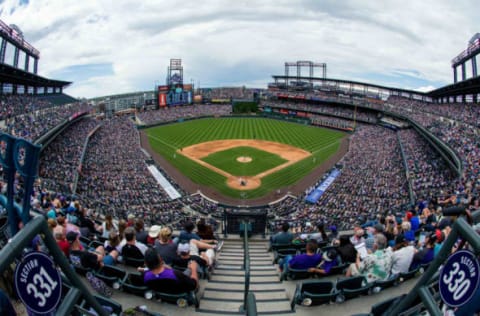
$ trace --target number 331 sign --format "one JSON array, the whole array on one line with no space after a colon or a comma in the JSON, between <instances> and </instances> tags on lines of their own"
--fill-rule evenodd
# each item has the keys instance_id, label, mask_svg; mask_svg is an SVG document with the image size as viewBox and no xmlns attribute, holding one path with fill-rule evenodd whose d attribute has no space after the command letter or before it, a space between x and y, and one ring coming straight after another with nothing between
<instances>
[{"instance_id":1,"label":"number 331 sign","mask_svg":"<svg viewBox=\"0 0 480 316\"><path fill-rule=\"evenodd\" d=\"M480 282L480 270L479 263L475 256L472 252L466 250L462 250L455 253L449 257L442 270L439 277L439 284L440 292L443 302L452 307L458 307L468 302L475 292Z\"/></svg>"},{"instance_id":2,"label":"number 331 sign","mask_svg":"<svg viewBox=\"0 0 480 316\"><path fill-rule=\"evenodd\" d=\"M28 309L38 314L44 314L52 312L56 307L60 301L62 285L60 273L55 267L54 263L50 257L43 253L39 252L31 252L25 255L21 263L17 265L15 272L15 284L19 297Z\"/></svg>"}]
</instances>

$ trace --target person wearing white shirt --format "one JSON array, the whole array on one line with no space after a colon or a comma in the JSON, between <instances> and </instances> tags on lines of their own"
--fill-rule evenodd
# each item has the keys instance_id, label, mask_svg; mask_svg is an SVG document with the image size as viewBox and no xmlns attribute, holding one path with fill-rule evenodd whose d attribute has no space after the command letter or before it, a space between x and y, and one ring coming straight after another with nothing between
<instances>
[{"instance_id":1,"label":"person wearing white shirt","mask_svg":"<svg viewBox=\"0 0 480 316\"><path fill-rule=\"evenodd\" d=\"M395 274L404 273L408 272L413 259L413 257L416 251L414 246L408 244L408 242L405 238L403 234L401 234L396 237L395 242L396 242L392 256L393 262L391 273L392 275Z\"/></svg>"}]
</instances>

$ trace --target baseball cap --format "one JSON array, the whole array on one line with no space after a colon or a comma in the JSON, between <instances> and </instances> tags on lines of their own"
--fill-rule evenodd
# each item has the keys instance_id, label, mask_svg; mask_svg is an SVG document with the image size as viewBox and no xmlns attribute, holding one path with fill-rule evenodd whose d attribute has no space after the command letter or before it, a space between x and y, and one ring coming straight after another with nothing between
<instances>
[{"instance_id":1,"label":"baseball cap","mask_svg":"<svg viewBox=\"0 0 480 316\"><path fill-rule=\"evenodd\" d=\"M154 225L150 227L148 233L149 237L153 238L157 238L161 229L161 226L157 225Z\"/></svg>"},{"instance_id":2,"label":"baseball cap","mask_svg":"<svg viewBox=\"0 0 480 316\"><path fill-rule=\"evenodd\" d=\"M337 255L337 251L335 249L331 249L323 253L322 257L324 261L330 262L335 259Z\"/></svg>"},{"instance_id":3,"label":"baseball cap","mask_svg":"<svg viewBox=\"0 0 480 316\"><path fill-rule=\"evenodd\" d=\"M178 245L177 252L180 253L189 253L190 251L190 245L187 243L182 243Z\"/></svg>"}]
</instances>

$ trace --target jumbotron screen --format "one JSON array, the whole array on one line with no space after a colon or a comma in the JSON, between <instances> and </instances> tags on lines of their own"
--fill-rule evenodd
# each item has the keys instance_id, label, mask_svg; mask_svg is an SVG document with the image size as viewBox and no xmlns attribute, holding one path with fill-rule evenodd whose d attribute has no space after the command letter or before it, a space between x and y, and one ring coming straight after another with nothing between
<instances>
[{"instance_id":1,"label":"jumbotron screen","mask_svg":"<svg viewBox=\"0 0 480 316\"><path fill-rule=\"evenodd\" d=\"M158 101L159 107L174 106L178 105L191 104L192 102L192 85L178 85L174 86L158 86Z\"/></svg>"}]
</instances>

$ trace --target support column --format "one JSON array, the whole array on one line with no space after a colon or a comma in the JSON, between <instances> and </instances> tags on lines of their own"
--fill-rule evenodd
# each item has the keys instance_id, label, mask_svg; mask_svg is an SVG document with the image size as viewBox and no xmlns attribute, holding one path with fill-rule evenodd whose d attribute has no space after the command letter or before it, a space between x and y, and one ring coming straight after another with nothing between
<instances>
[{"instance_id":1,"label":"support column","mask_svg":"<svg viewBox=\"0 0 480 316\"><path fill-rule=\"evenodd\" d=\"M28 54L27 53L25 59L25 63L24 67L26 68L24 68L26 72L29 72L29 65L30 55Z\"/></svg>"},{"instance_id":2,"label":"support column","mask_svg":"<svg viewBox=\"0 0 480 316\"><path fill-rule=\"evenodd\" d=\"M473 56L471 60L472 62L472 71L473 77L477 77L477 63L476 59L477 55Z\"/></svg>"},{"instance_id":3,"label":"support column","mask_svg":"<svg viewBox=\"0 0 480 316\"><path fill-rule=\"evenodd\" d=\"M18 68L19 53L19 49L16 45L15 47L14 54L13 66L14 68Z\"/></svg>"},{"instance_id":4,"label":"support column","mask_svg":"<svg viewBox=\"0 0 480 316\"><path fill-rule=\"evenodd\" d=\"M2 39L2 42L0 48L0 63L5 63L5 58L7 42L5 39Z\"/></svg>"},{"instance_id":5,"label":"support column","mask_svg":"<svg viewBox=\"0 0 480 316\"><path fill-rule=\"evenodd\" d=\"M466 79L466 67L465 62L461 64L462 76L462 81L465 81Z\"/></svg>"},{"instance_id":6,"label":"support column","mask_svg":"<svg viewBox=\"0 0 480 316\"><path fill-rule=\"evenodd\" d=\"M36 74L37 74L38 68L38 58L34 58L34 64L33 73Z\"/></svg>"},{"instance_id":7,"label":"support column","mask_svg":"<svg viewBox=\"0 0 480 316\"><path fill-rule=\"evenodd\" d=\"M455 82L456 84L458 80L457 75L457 66L453 66L454 84Z\"/></svg>"}]
</instances>

